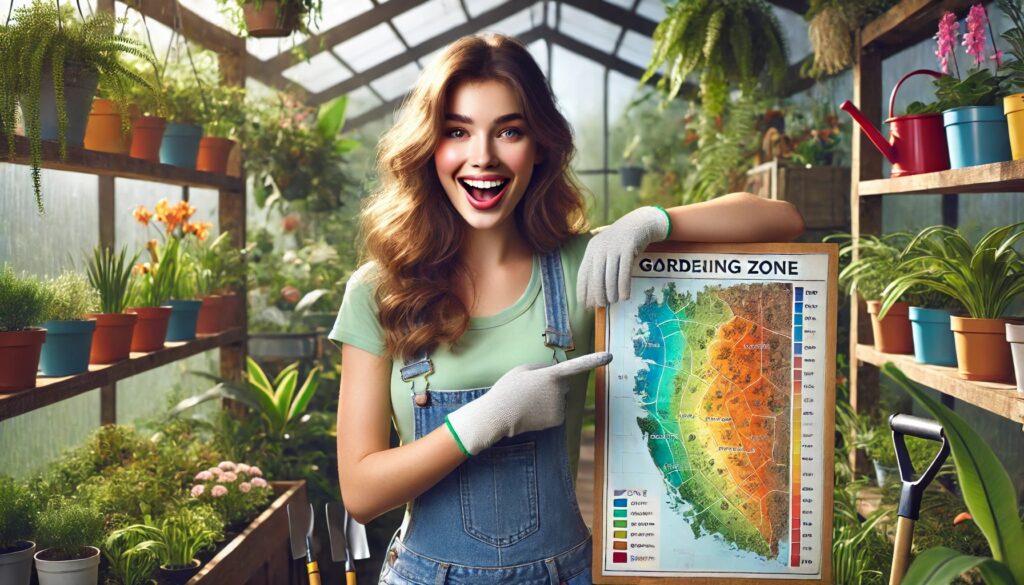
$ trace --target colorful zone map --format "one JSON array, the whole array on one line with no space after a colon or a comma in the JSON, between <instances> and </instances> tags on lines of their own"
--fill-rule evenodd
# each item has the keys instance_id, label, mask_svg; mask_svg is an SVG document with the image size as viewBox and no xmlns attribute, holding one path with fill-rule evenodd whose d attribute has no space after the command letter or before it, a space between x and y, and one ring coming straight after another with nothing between
<instances>
[{"instance_id":1,"label":"colorful zone map","mask_svg":"<svg viewBox=\"0 0 1024 585\"><path fill-rule=\"evenodd\" d=\"M751 552L769 561L780 558L780 544L789 542L789 486L792 289L790 283L752 283L729 285L709 285L695 293L679 293L671 281L657 295L655 287L645 290L646 300L638 304L633 342L634 352L647 367L636 373L633 396L645 415L636 419L647 448L665 483L671 509L678 513L697 537L713 535L731 547Z\"/></svg>"}]
</instances>

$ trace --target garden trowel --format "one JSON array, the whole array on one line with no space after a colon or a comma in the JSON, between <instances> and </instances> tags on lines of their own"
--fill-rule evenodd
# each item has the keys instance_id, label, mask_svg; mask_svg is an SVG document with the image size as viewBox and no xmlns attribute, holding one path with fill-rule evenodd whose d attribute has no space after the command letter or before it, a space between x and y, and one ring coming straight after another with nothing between
<instances>
[{"instance_id":1,"label":"garden trowel","mask_svg":"<svg viewBox=\"0 0 1024 585\"><path fill-rule=\"evenodd\" d=\"M326 504L326 513L328 532L331 549L331 555L333 562L345 562L346 581L347 585L356 585L356 577L354 561L370 558L370 553L364 526L351 517L339 502L331 502Z\"/></svg>"},{"instance_id":2,"label":"garden trowel","mask_svg":"<svg viewBox=\"0 0 1024 585\"><path fill-rule=\"evenodd\" d=\"M320 580L318 564L314 557L313 541L312 537L314 524L314 513L312 504L301 506L293 506L289 503L286 508L289 524L289 531L292 559L306 558L306 568L310 585L320 585Z\"/></svg>"}]
</instances>

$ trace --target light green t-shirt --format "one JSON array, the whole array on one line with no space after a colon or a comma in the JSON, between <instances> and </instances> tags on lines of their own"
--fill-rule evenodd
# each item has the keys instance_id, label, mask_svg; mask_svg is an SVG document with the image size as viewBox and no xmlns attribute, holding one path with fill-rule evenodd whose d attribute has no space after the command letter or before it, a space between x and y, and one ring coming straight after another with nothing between
<instances>
[{"instance_id":1,"label":"light green t-shirt","mask_svg":"<svg viewBox=\"0 0 1024 585\"><path fill-rule=\"evenodd\" d=\"M430 391L463 390L491 386L506 372L521 364L550 362L554 353L544 345L545 315L539 257L535 256L531 278L525 292L514 304L495 315L472 318L468 329L457 344L454 352L447 346L438 347L431 355L435 371L429 377ZM368 263L359 268L348 281L340 310L329 339L354 346L377 355L384 355L384 334L379 322L374 292L374 264ZM576 298L576 276L591 234L585 233L574 237L562 246L561 255L569 314L575 349L566 355L570 358L594 351L594 311L578 304ZM400 369L403 365L401 359L393 361L390 391L393 421L403 445L414 440L413 406L410 392L411 383L401 381ZM581 374L572 379L567 403L566 426L568 451L574 477L578 461L583 410L589 376ZM422 377L417 379L417 389L422 388Z\"/></svg>"}]
</instances>

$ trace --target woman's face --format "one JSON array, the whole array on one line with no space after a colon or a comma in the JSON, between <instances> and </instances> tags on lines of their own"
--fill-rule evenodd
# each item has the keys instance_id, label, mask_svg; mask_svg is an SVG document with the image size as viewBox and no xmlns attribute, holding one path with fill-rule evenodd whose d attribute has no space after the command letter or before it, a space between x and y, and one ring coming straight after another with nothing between
<instances>
[{"instance_id":1,"label":"woman's face","mask_svg":"<svg viewBox=\"0 0 1024 585\"><path fill-rule=\"evenodd\" d=\"M540 162L535 143L527 126L518 97L507 85L499 81L463 82L451 92L446 109L444 130L434 154L434 160L438 176L451 203L467 223L475 229L486 230L502 225L511 215L527 189L535 164Z\"/></svg>"}]
</instances>

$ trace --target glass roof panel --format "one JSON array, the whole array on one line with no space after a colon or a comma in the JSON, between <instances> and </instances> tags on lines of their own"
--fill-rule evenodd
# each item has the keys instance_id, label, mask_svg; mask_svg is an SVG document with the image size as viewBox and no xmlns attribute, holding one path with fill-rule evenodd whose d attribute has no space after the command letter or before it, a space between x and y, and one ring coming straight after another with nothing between
<instances>
[{"instance_id":1,"label":"glass roof panel","mask_svg":"<svg viewBox=\"0 0 1024 585\"><path fill-rule=\"evenodd\" d=\"M332 1L323 2L323 8L322 15L313 32L321 32L326 31L363 13L372 9L374 5L370 0L345 0L344 2Z\"/></svg>"},{"instance_id":2,"label":"glass roof panel","mask_svg":"<svg viewBox=\"0 0 1024 585\"><path fill-rule=\"evenodd\" d=\"M382 104L381 100L371 91L369 87L364 86L348 93L348 103L346 113L346 118L353 118L362 114Z\"/></svg>"},{"instance_id":3,"label":"glass roof panel","mask_svg":"<svg viewBox=\"0 0 1024 585\"><path fill-rule=\"evenodd\" d=\"M308 61L304 61L285 70L281 75L299 84L312 93L317 93L340 82L352 77L352 73L339 63L337 59L329 52L324 51L314 56Z\"/></svg>"},{"instance_id":4,"label":"glass roof panel","mask_svg":"<svg viewBox=\"0 0 1024 585\"><path fill-rule=\"evenodd\" d=\"M499 6L504 3L503 0L467 0L465 2L467 10L472 18L475 18L481 14Z\"/></svg>"},{"instance_id":5,"label":"glass roof panel","mask_svg":"<svg viewBox=\"0 0 1024 585\"><path fill-rule=\"evenodd\" d=\"M547 43L543 40L538 40L533 42L527 47L531 54L546 76L548 75L547 64Z\"/></svg>"},{"instance_id":6,"label":"glass roof panel","mask_svg":"<svg viewBox=\"0 0 1024 585\"><path fill-rule=\"evenodd\" d=\"M571 6L562 5L562 15L559 26L559 30L584 43L606 52L610 51L614 46L620 31L621 27L611 23L601 18Z\"/></svg>"},{"instance_id":7,"label":"glass roof panel","mask_svg":"<svg viewBox=\"0 0 1024 585\"><path fill-rule=\"evenodd\" d=\"M657 23L665 18L665 10L661 0L642 0L637 8L637 13Z\"/></svg>"},{"instance_id":8,"label":"glass roof panel","mask_svg":"<svg viewBox=\"0 0 1024 585\"><path fill-rule=\"evenodd\" d=\"M414 63L410 63L371 82L370 85L387 100L391 100L403 95L411 89L419 74L420 68Z\"/></svg>"},{"instance_id":9,"label":"glass roof panel","mask_svg":"<svg viewBox=\"0 0 1024 585\"><path fill-rule=\"evenodd\" d=\"M291 50L294 46L303 42L307 39L307 36L297 32L288 37L278 38L250 38L246 39L246 47L249 53L261 60L267 60L283 52Z\"/></svg>"},{"instance_id":10,"label":"glass roof panel","mask_svg":"<svg viewBox=\"0 0 1024 585\"><path fill-rule=\"evenodd\" d=\"M458 0L430 0L393 18L393 22L400 33L411 46L415 46L446 31L467 21Z\"/></svg>"},{"instance_id":11,"label":"glass roof panel","mask_svg":"<svg viewBox=\"0 0 1024 585\"><path fill-rule=\"evenodd\" d=\"M633 2L632 0L603 0L609 3L618 6L627 10L631 10Z\"/></svg>"},{"instance_id":12,"label":"glass roof panel","mask_svg":"<svg viewBox=\"0 0 1024 585\"><path fill-rule=\"evenodd\" d=\"M652 52L653 46L653 42L650 37L631 31L627 31L622 44L618 52L618 56L624 60L643 68L648 66Z\"/></svg>"},{"instance_id":13,"label":"glass roof panel","mask_svg":"<svg viewBox=\"0 0 1024 585\"><path fill-rule=\"evenodd\" d=\"M543 20L543 12L542 5L539 4L521 11L511 16L483 29L483 31L494 32L512 36L516 36L531 30L540 24Z\"/></svg>"},{"instance_id":14,"label":"glass roof panel","mask_svg":"<svg viewBox=\"0 0 1024 585\"><path fill-rule=\"evenodd\" d=\"M182 6L201 16L206 20L220 27L233 33L238 32L237 28L217 0L179 0Z\"/></svg>"},{"instance_id":15,"label":"glass roof panel","mask_svg":"<svg viewBox=\"0 0 1024 585\"><path fill-rule=\"evenodd\" d=\"M335 46L334 49L346 63L358 71L362 71L403 52L404 47L399 39L386 23L382 23Z\"/></svg>"}]
</instances>

